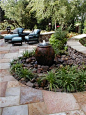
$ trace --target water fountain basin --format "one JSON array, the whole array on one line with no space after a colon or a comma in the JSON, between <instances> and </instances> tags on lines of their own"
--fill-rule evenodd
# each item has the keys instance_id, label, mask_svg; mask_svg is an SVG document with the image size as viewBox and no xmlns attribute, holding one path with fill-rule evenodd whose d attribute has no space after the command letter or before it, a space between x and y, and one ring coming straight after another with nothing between
<instances>
[{"instance_id":1,"label":"water fountain basin","mask_svg":"<svg viewBox=\"0 0 86 115\"><path fill-rule=\"evenodd\" d=\"M52 65L54 60L55 54L54 50L50 44L45 42L44 40L43 43L39 43L36 49L35 54L36 59L38 64L43 65L48 65L48 66Z\"/></svg>"}]
</instances>

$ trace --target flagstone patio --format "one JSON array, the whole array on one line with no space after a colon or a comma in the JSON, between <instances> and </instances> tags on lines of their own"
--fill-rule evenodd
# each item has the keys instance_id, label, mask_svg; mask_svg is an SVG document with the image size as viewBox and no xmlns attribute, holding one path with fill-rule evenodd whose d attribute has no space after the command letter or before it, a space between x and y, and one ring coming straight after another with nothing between
<instances>
[{"instance_id":1,"label":"flagstone patio","mask_svg":"<svg viewBox=\"0 0 86 115\"><path fill-rule=\"evenodd\" d=\"M67 93L55 92L40 90L34 89L26 86L20 83L15 79L12 76L9 71L10 67L10 61L12 61L12 59L16 58L22 55L22 52L26 49L29 51L34 50L32 49L36 48L37 44L30 45L23 43L23 45L21 46L12 46L12 44L5 43L3 39L1 39L0 42L0 115L86 115L86 90L85 92L73 93ZM80 49L82 48L78 42L76 44L74 41L71 40L67 42L74 47L72 48L76 48L81 51L85 51L86 49ZM78 37L80 36L76 37L74 37L74 39L79 37L80 38L82 36ZM85 35L86 37L86 34Z\"/></svg>"}]
</instances>

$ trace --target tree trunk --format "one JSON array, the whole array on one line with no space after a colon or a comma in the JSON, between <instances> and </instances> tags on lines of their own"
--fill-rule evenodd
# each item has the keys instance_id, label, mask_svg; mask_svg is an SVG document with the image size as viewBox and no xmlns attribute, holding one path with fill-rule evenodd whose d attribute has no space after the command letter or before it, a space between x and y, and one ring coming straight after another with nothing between
<instances>
[{"instance_id":1,"label":"tree trunk","mask_svg":"<svg viewBox=\"0 0 86 115\"><path fill-rule=\"evenodd\" d=\"M55 21L55 31L56 29L56 19Z\"/></svg>"}]
</instances>

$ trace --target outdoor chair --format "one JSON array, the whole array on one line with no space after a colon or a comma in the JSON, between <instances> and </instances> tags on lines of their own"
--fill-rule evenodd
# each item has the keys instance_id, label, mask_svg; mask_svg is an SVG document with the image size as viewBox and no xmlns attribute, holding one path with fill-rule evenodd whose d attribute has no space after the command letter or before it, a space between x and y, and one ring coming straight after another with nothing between
<instances>
[{"instance_id":1,"label":"outdoor chair","mask_svg":"<svg viewBox=\"0 0 86 115\"><path fill-rule=\"evenodd\" d=\"M5 43L6 42L10 42L8 41L12 42L12 39L15 37L17 37L16 42L18 40L19 42L18 38L21 37L22 37L22 41L24 41L24 37L27 35L29 35L29 33L23 33L24 28L16 28L15 31L14 29L12 33L11 31L11 34L4 36Z\"/></svg>"},{"instance_id":2,"label":"outdoor chair","mask_svg":"<svg viewBox=\"0 0 86 115\"><path fill-rule=\"evenodd\" d=\"M25 36L25 42L29 43L31 41L37 41L39 44L39 38L41 30L39 29L35 29L34 31L27 36Z\"/></svg>"},{"instance_id":3,"label":"outdoor chair","mask_svg":"<svg viewBox=\"0 0 86 115\"><path fill-rule=\"evenodd\" d=\"M10 41L11 42L13 37L19 37L19 34L23 33L23 30L25 29L21 28L17 28L14 30L13 31L11 34L4 36L4 40L5 42L9 42Z\"/></svg>"}]
</instances>

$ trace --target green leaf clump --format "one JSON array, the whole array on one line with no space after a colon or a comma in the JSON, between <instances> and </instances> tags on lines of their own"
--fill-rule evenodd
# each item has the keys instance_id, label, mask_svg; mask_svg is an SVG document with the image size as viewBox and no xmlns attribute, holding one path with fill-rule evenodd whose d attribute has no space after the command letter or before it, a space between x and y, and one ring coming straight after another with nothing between
<instances>
[{"instance_id":1,"label":"green leaf clump","mask_svg":"<svg viewBox=\"0 0 86 115\"><path fill-rule=\"evenodd\" d=\"M32 74L31 70L28 69L23 67L23 64L17 62L16 64L11 63L11 67L10 70L11 74L15 75L20 81L21 78L25 78L27 81L27 79L30 80L33 78L33 72Z\"/></svg>"},{"instance_id":2,"label":"green leaf clump","mask_svg":"<svg viewBox=\"0 0 86 115\"><path fill-rule=\"evenodd\" d=\"M29 52L27 51L29 50L25 50L22 54L23 59L24 58L28 58L35 55L35 48L33 51Z\"/></svg>"},{"instance_id":3,"label":"green leaf clump","mask_svg":"<svg viewBox=\"0 0 86 115\"><path fill-rule=\"evenodd\" d=\"M65 46L67 42L67 36L66 38L67 33L68 32L64 31L60 28L58 29L57 29L55 33L52 35L50 39L49 38L50 43L54 49L56 54L61 54L61 51L62 53L65 48Z\"/></svg>"},{"instance_id":4,"label":"green leaf clump","mask_svg":"<svg viewBox=\"0 0 86 115\"><path fill-rule=\"evenodd\" d=\"M69 92L75 92L82 91L86 90L86 70L76 68L78 67L76 66L72 66L71 68L68 64L67 66L64 67L64 66L60 68L57 69L55 73L51 71L49 72L48 73L45 78L48 82L49 86L48 84L49 90L53 91L51 90L57 91L55 90L61 89L62 91Z\"/></svg>"}]
</instances>

